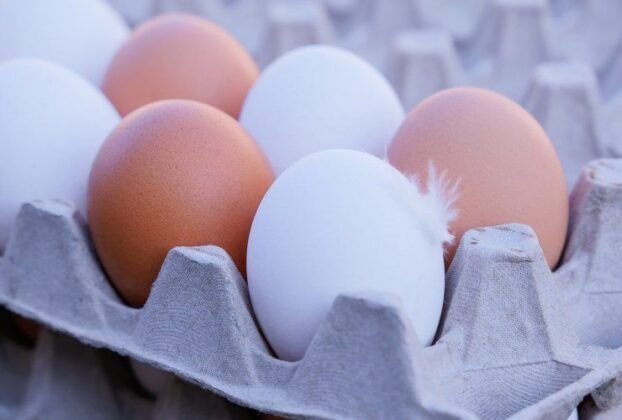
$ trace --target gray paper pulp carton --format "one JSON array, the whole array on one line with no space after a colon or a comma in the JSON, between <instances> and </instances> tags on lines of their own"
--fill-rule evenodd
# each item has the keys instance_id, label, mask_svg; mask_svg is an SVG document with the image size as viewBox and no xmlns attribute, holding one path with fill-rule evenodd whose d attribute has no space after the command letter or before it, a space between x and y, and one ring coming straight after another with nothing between
<instances>
[{"instance_id":1,"label":"gray paper pulp carton","mask_svg":"<svg viewBox=\"0 0 622 420\"><path fill-rule=\"evenodd\" d=\"M570 240L561 269L551 274L532 229L523 225L507 225L471 230L464 236L447 276L446 305L435 345L422 348L396 297L377 293L339 296L302 361L293 363L277 360L269 351L254 320L246 284L227 254L217 247L175 248L170 252L143 309L128 308L119 300L99 267L87 235L71 205L58 201L41 201L24 205L18 218L16 230L0 263L0 302L13 311L68 334L89 345L106 348L170 372L241 405L270 413L325 418L385 417L390 418L566 418L587 394L601 409L618 405L621 396L617 380L622 373L622 352L615 349L622 337L614 299L591 284L603 277L610 280L605 286L613 291L616 281L608 276L622 265L618 258L620 235L615 234L622 206L618 196L622 190L622 160L597 160L586 166L572 196L573 214ZM599 249L601 233L606 231L609 247Z\"/></svg>"},{"instance_id":2,"label":"gray paper pulp carton","mask_svg":"<svg viewBox=\"0 0 622 420\"><path fill-rule=\"evenodd\" d=\"M616 0L567 1L563 0L264 0L146 0L128 2L112 1L135 24L156 13L180 10L204 15L230 29L262 65L296 46L320 42L346 47L365 57L388 76L408 109L430 93L452 86L473 84L497 90L520 102L543 125L559 153L572 194L569 237L561 265L553 274L548 268L532 230L524 225L506 225L473 230L465 235L447 277L446 303L434 346L421 347L396 298L378 293L339 296L302 361L293 363L274 358L255 323L245 283L226 254L216 247L176 248L170 251L145 307L137 310L124 305L108 282L94 254L87 231L68 202L45 200L25 204L16 222L12 239L0 261L0 305L55 329L43 332L32 349L0 333L0 418L92 418L95 412L103 418L237 418L255 415L237 405L280 415L326 418L566 419L581 401L580 416L589 419L616 419L622 415L622 305L618 304L622 290L622 160L622 62L622 3ZM165 375L155 401L137 390L125 360L118 355L131 356L137 376Z\"/></svg>"}]
</instances>

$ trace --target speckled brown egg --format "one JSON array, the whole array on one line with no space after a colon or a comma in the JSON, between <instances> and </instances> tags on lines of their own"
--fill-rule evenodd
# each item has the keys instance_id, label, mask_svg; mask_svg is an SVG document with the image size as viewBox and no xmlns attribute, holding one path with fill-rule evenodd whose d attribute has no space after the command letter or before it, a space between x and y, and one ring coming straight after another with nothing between
<instances>
[{"instance_id":1,"label":"speckled brown egg","mask_svg":"<svg viewBox=\"0 0 622 420\"><path fill-rule=\"evenodd\" d=\"M467 229L511 223L523 223L531 226L536 233L545 256L551 268L557 265L566 239L568 217L568 200L566 183L560 162L553 145L544 130L530 114L513 101L493 92L476 88L454 88L437 93L420 103L407 117L394 138L388 152L390 162L404 173L414 173L427 180L429 162L439 171L445 172L451 182L459 181L459 196L455 206L459 215L449 228L456 236L456 240L448 255L450 261L462 235Z\"/></svg>"},{"instance_id":2,"label":"speckled brown egg","mask_svg":"<svg viewBox=\"0 0 622 420\"><path fill-rule=\"evenodd\" d=\"M269 163L255 142L235 120L216 108L193 101L171 100L150 104L128 115L110 135L99 152L90 175L88 195L88 218L91 232L98 255L113 284L130 305L143 306L168 251L175 246L218 245L228 252L241 272L245 274L245 256L250 226L261 199L273 180Z\"/></svg>"},{"instance_id":3,"label":"speckled brown egg","mask_svg":"<svg viewBox=\"0 0 622 420\"><path fill-rule=\"evenodd\" d=\"M143 105L156 101L167 99L188 99L206 103L222 110L235 118L239 115L246 94L258 76L258 67L250 56L236 40L220 27L200 17L180 14L158 16L138 27L127 42L121 47L111 63L104 80L102 89L123 117Z\"/></svg>"}]
</instances>

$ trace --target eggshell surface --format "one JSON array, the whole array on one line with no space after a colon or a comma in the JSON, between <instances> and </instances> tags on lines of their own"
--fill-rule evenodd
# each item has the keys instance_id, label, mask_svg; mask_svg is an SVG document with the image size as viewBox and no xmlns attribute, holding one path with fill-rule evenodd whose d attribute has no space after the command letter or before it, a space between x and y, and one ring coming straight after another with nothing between
<instances>
[{"instance_id":1,"label":"eggshell surface","mask_svg":"<svg viewBox=\"0 0 622 420\"><path fill-rule=\"evenodd\" d=\"M299 159L314 152L335 148L343 148L364 151L377 156L384 156L389 143L404 117L404 112L398 97L384 77L369 64L353 54L337 48L317 45L299 48L279 58L263 71L258 80L249 93L240 116L241 123L258 142L270 161L274 170L278 174Z\"/></svg>"},{"instance_id":2,"label":"eggshell surface","mask_svg":"<svg viewBox=\"0 0 622 420\"><path fill-rule=\"evenodd\" d=\"M393 140L388 154L390 162L402 172L419 174L423 179L430 161L440 171L445 171L450 180L459 181L459 196L456 205L459 217L450 225L450 229L459 239L467 229L517 222L529 225L535 230L549 265L554 268L560 257L566 237L568 218L568 196L562 168L553 145L542 128L530 114L514 102L494 92L475 88L455 88L440 92L423 101L410 113ZM458 242L449 253L450 260Z\"/></svg>"},{"instance_id":3,"label":"eggshell surface","mask_svg":"<svg viewBox=\"0 0 622 420\"><path fill-rule=\"evenodd\" d=\"M93 166L89 183L88 206L91 233L99 256L107 273L119 292L131 305L140 306L144 303L168 251L176 246L216 245L225 249L244 275L245 269L246 249L249 231L257 206L273 179L268 162L256 144L235 120L215 108L194 101L170 100L148 105L127 116L108 138L102 147Z\"/></svg>"},{"instance_id":4,"label":"eggshell surface","mask_svg":"<svg viewBox=\"0 0 622 420\"><path fill-rule=\"evenodd\" d=\"M175 376L169 372L161 370L153 366L134 359L130 359L130 365L135 378L142 387L153 396L157 396L166 391L166 390L175 380Z\"/></svg>"},{"instance_id":5,"label":"eggshell surface","mask_svg":"<svg viewBox=\"0 0 622 420\"><path fill-rule=\"evenodd\" d=\"M80 74L94 84L99 86L113 56L130 35L130 29L118 13L102 0L1 0L0 8L0 62L16 58L32 57L55 62Z\"/></svg>"},{"instance_id":6,"label":"eggshell surface","mask_svg":"<svg viewBox=\"0 0 622 420\"><path fill-rule=\"evenodd\" d=\"M123 116L145 104L166 99L190 99L211 105L237 118L246 95L258 74L257 66L251 57L235 39L217 25L199 17L180 14L171 14L153 18L137 28L131 37L114 58L108 70L103 86L103 90Z\"/></svg>"},{"instance_id":7,"label":"eggshell surface","mask_svg":"<svg viewBox=\"0 0 622 420\"><path fill-rule=\"evenodd\" d=\"M0 63L0 250L6 246L19 209L23 203L38 199L64 199L74 203L82 215L86 216L86 191L90 168L101 145L120 119L114 107L100 91L77 74L53 63L32 59L18 59Z\"/></svg>"},{"instance_id":8,"label":"eggshell surface","mask_svg":"<svg viewBox=\"0 0 622 420\"><path fill-rule=\"evenodd\" d=\"M444 291L444 273L442 241L428 226L419 196L410 182L387 163L366 153L349 150L328 150L303 158L280 175L262 200L252 226L248 247L248 284L253 307L264 334L279 357L291 361L302 358L319 325L326 316L338 294L374 291L390 293L400 298L421 342L426 345L431 343L436 331L442 307Z\"/></svg>"}]
</instances>

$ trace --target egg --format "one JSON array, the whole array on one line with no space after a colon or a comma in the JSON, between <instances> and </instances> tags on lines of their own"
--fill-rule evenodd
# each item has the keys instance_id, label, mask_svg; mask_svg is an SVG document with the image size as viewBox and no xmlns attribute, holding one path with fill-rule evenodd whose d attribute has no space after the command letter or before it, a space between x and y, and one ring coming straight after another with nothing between
<instances>
[{"instance_id":1,"label":"egg","mask_svg":"<svg viewBox=\"0 0 622 420\"><path fill-rule=\"evenodd\" d=\"M109 136L98 154L90 175L88 195L88 214L91 233L98 255L111 281L130 305L143 306L168 251L176 246L218 245L228 252L241 272L245 273L246 248L250 227L259 202L274 179L266 158L255 143L235 120L220 110L198 102L183 100L169 100L150 104L128 115Z\"/></svg>"},{"instance_id":2,"label":"egg","mask_svg":"<svg viewBox=\"0 0 622 420\"><path fill-rule=\"evenodd\" d=\"M175 381L175 376L171 373L157 368L151 365L134 359L130 359L130 364L134 377L144 390L153 396L158 396L166 391Z\"/></svg>"},{"instance_id":3,"label":"egg","mask_svg":"<svg viewBox=\"0 0 622 420\"><path fill-rule=\"evenodd\" d=\"M279 174L294 162L311 153L327 149L342 148L364 151L377 156L384 156L389 143L404 117L404 111L396 94L387 81L369 64L350 52L333 47L316 45L299 48L282 56L264 70L246 98L240 118L242 124L260 145L270 161L274 172Z\"/></svg>"},{"instance_id":4,"label":"egg","mask_svg":"<svg viewBox=\"0 0 622 420\"><path fill-rule=\"evenodd\" d=\"M106 74L103 90L123 116L148 103L166 99L185 99L199 101L216 107L236 118L249 89L258 76L258 67L250 56L237 41L217 25L199 17L180 14L171 14L154 18L139 26L115 56Z\"/></svg>"},{"instance_id":5,"label":"egg","mask_svg":"<svg viewBox=\"0 0 622 420\"><path fill-rule=\"evenodd\" d=\"M503 96L487 90L466 87L445 90L426 99L411 111L392 141L388 155L390 162L402 172L418 174L424 179L430 162L452 182L459 182L459 196L455 205L458 216L449 228L459 239L467 229L511 223L524 223L534 228L549 265L554 268L559 260L565 242L568 219L568 196L562 167L553 145L543 129L533 117L519 105ZM449 250L448 263L455 250L456 242Z\"/></svg>"},{"instance_id":6,"label":"egg","mask_svg":"<svg viewBox=\"0 0 622 420\"><path fill-rule=\"evenodd\" d=\"M260 325L269 343L280 358L291 361L302 359L319 325L325 318L336 297L341 294L373 291L393 294L401 299L403 306L421 342L427 345L433 341L443 304L444 286L443 244L448 238L443 203L432 195L422 195L416 186L385 161L364 152L341 149L318 152L303 158L283 172L269 189L262 201L252 224L247 253L248 284L253 307Z\"/></svg>"},{"instance_id":7,"label":"egg","mask_svg":"<svg viewBox=\"0 0 622 420\"><path fill-rule=\"evenodd\" d=\"M130 29L117 12L102 0L1 0L0 8L0 62L16 58L31 57L55 62L78 73L91 82L99 86L114 54L130 35Z\"/></svg>"},{"instance_id":8,"label":"egg","mask_svg":"<svg viewBox=\"0 0 622 420\"><path fill-rule=\"evenodd\" d=\"M82 215L86 214L86 191L89 172L98 150L110 132L120 122L120 117L112 105L98 89L75 73L56 64L34 59L18 59L0 63L0 249L5 247L10 235L19 209L23 203L37 199L64 199L74 203Z\"/></svg>"}]
</instances>

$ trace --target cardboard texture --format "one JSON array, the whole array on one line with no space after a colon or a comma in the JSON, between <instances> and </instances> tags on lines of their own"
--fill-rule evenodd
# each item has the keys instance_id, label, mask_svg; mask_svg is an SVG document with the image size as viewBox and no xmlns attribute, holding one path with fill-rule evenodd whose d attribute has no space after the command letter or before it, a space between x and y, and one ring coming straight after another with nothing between
<instances>
[{"instance_id":1,"label":"cardboard texture","mask_svg":"<svg viewBox=\"0 0 622 420\"><path fill-rule=\"evenodd\" d=\"M197 419L209 417L223 419L255 418L254 412L238 407L211 393L207 393L195 386L176 379L171 380L161 392L156 403L134 383L127 360L108 351L90 348L73 339L42 329L34 346L9 329L11 319L3 311L1 321L6 328L0 338L0 419L30 419L35 418L58 419L171 419Z\"/></svg>"},{"instance_id":2,"label":"cardboard texture","mask_svg":"<svg viewBox=\"0 0 622 420\"><path fill-rule=\"evenodd\" d=\"M621 395L616 380L622 373L622 355L611 331L617 331L615 297L588 286L605 276L607 290L616 290L610 273L621 265L616 259L615 231L620 209L618 194L622 191L622 160L598 160L587 165L573 194L573 230L562 268L552 275L531 228L519 224L471 230L464 236L447 277L446 306L435 346L421 347L396 298L379 294L349 295L338 298L301 362L282 362L271 355L254 320L245 282L225 252L213 246L172 249L166 260L144 308L133 309L121 303L98 266L86 233L71 205L58 201L41 201L25 204L18 218L16 230L0 263L0 302L13 311L77 338L86 344L109 349L173 373L238 404L270 413L325 418L385 417L390 418L567 418L578 403L590 393L598 407L609 408L618 404ZM607 248L598 248L602 232L607 232Z\"/></svg>"},{"instance_id":3,"label":"cardboard texture","mask_svg":"<svg viewBox=\"0 0 622 420\"><path fill-rule=\"evenodd\" d=\"M74 338L43 331L33 349L0 334L0 418L92 418L95 412L103 418L235 418L254 415L237 405L279 415L319 418L566 419L582 400L581 419L615 419L622 413L622 310L618 302L622 287L622 181L621 110L622 26L622 8L616 0L558 1L468 0L322 1L312 6L295 1L146 1L116 3L136 23L157 12L181 10L207 15L231 30L263 65L291 48L314 42L328 42L353 49L385 71L408 108L438 89L461 84L475 84L495 89L521 102L543 125L558 150L572 193L569 239L561 265L553 274L548 268L533 232L528 226L508 225L472 230L465 235L447 276L446 303L434 346L422 348L396 297L378 294L339 296L302 361L294 363L277 360L271 353L254 320L246 285L227 255L216 247L176 248L169 253L145 307L137 310L122 303L102 272L83 225L70 204L53 199L24 204L16 223L14 234L0 262L0 305ZM115 354L88 347L105 348L144 363L171 373L181 379L167 378L155 401L136 391L136 385L119 384L120 377L129 376L127 362Z\"/></svg>"}]
</instances>

